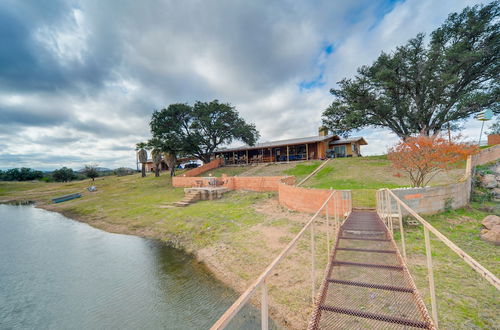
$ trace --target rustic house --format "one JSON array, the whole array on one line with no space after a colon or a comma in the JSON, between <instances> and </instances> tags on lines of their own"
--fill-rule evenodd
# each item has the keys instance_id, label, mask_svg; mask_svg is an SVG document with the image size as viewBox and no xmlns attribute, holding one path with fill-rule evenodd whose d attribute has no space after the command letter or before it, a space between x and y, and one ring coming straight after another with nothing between
<instances>
[{"instance_id":1,"label":"rustic house","mask_svg":"<svg viewBox=\"0 0 500 330\"><path fill-rule=\"evenodd\" d=\"M311 160L341 157L356 157L361 156L360 145L368 145L363 137L354 137L343 139L336 135L329 135L325 129L320 128L318 136L307 137L284 140L259 143L253 146L244 145L240 147L223 149L216 151L214 156L223 158L226 164L239 164L269 162L278 162L304 160Z\"/></svg>"}]
</instances>

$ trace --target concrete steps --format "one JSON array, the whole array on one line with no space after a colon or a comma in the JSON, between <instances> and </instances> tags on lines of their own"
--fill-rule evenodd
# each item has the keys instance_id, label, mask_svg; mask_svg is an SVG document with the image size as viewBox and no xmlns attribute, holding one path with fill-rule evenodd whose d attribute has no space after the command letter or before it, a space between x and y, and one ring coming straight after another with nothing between
<instances>
[{"instance_id":1,"label":"concrete steps","mask_svg":"<svg viewBox=\"0 0 500 330\"><path fill-rule=\"evenodd\" d=\"M181 201L175 202L172 204L178 207L185 207L198 201L201 199L200 194L200 192L193 192L191 191L186 193L184 198Z\"/></svg>"}]
</instances>

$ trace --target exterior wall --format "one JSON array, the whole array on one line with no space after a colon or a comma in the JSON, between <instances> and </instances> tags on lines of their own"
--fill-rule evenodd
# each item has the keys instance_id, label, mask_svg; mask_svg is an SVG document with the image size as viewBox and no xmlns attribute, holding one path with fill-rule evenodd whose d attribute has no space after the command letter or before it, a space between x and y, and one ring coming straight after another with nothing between
<instances>
[{"instance_id":1,"label":"exterior wall","mask_svg":"<svg viewBox=\"0 0 500 330\"><path fill-rule=\"evenodd\" d=\"M488 135L488 144L489 146L498 145L500 144L500 134L490 134L492 135Z\"/></svg>"},{"instance_id":2,"label":"exterior wall","mask_svg":"<svg viewBox=\"0 0 500 330\"><path fill-rule=\"evenodd\" d=\"M222 159L220 158L216 158L210 162L199 167L190 170L184 173L183 176L188 177L194 177L198 175L213 169L220 167L222 164Z\"/></svg>"},{"instance_id":3,"label":"exterior wall","mask_svg":"<svg viewBox=\"0 0 500 330\"><path fill-rule=\"evenodd\" d=\"M404 188L392 189L392 192L397 196L411 208L418 213L423 214L431 214L444 211L447 205L454 209L466 206L469 202L471 190L471 179L469 175L466 179L460 182L441 186L418 188ZM393 201L392 210L397 210L397 206L395 201ZM402 208L403 214L407 214L406 210Z\"/></svg>"},{"instance_id":4,"label":"exterior wall","mask_svg":"<svg viewBox=\"0 0 500 330\"><path fill-rule=\"evenodd\" d=\"M477 154L472 156L472 166L475 166L484 164L490 162L496 161L500 159L500 145L496 145L494 146L486 149L482 149L480 153Z\"/></svg>"},{"instance_id":5,"label":"exterior wall","mask_svg":"<svg viewBox=\"0 0 500 330\"><path fill-rule=\"evenodd\" d=\"M317 150L318 150L317 154L316 159L322 159L326 158L326 151L328 142L317 142Z\"/></svg>"},{"instance_id":6,"label":"exterior wall","mask_svg":"<svg viewBox=\"0 0 500 330\"><path fill-rule=\"evenodd\" d=\"M279 186L279 200L280 204L287 207L287 208L301 212L314 213L321 207L332 191L325 189L319 189L298 187L282 182ZM348 211L349 207L349 201L342 191L337 191L335 196L336 201L338 201L336 206L333 201L328 204L328 208L329 214L333 216L335 213L335 209L337 209L337 214L341 214Z\"/></svg>"}]
</instances>

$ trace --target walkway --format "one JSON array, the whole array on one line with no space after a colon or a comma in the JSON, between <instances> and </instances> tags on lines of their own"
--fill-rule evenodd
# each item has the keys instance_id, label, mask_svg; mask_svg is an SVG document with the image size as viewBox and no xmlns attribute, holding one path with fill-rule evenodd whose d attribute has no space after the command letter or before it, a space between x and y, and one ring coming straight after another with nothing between
<instances>
[{"instance_id":1,"label":"walkway","mask_svg":"<svg viewBox=\"0 0 500 330\"><path fill-rule=\"evenodd\" d=\"M308 329L361 329L365 328L390 329L409 329L414 328L435 329L430 317L397 248L386 227L375 211L366 211L354 210L340 228L330 261L326 277L320 290L320 294Z\"/></svg>"}]
</instances>

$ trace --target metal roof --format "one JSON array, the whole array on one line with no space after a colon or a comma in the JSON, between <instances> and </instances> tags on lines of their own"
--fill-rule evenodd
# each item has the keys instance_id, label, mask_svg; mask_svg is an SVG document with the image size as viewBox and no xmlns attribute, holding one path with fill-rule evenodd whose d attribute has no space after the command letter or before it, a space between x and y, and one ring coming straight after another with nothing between
<instances>
[{"instance_id":1,"label":"metal roof","mask_svg":"<svg viewBox=\"0 0 500 330\"><path fill-rule=\"evenodd\" d=\"M361 145L367 145L367 143L364 139L363 137L350 137L352 138L342 139L330 142L331 145L335 145L344 144L361 141L362 139Z\"/></svg>"},{"instance_id":2,"label":"metal roof","mask_svg":"<svg viewBox=\"0 0 500 330\"><path fill-rule=\"evenodd\" d=\"M321 136L317 136L307 137L284 140L272 141L267 142L259 143L253 146L244 145L239 147L223 149L218 150L215 152L228 152L254 149L258 149L274 147L290 145L295 145L299 144L312 143L324 141L330 139L341 139L336 135L331 135Z\"/></svg>"}]
</instances>

